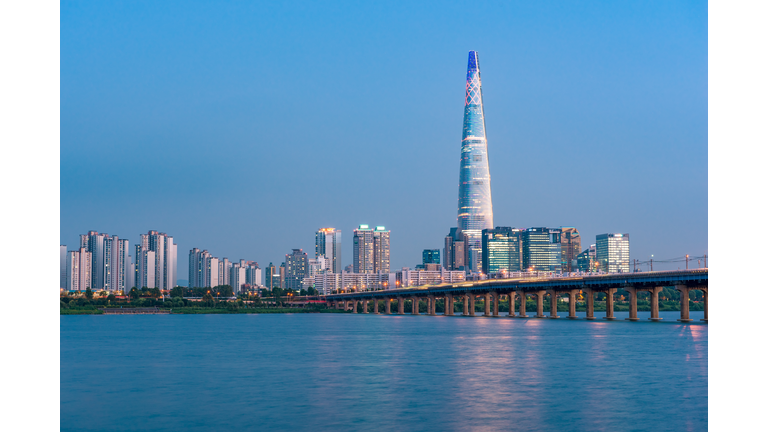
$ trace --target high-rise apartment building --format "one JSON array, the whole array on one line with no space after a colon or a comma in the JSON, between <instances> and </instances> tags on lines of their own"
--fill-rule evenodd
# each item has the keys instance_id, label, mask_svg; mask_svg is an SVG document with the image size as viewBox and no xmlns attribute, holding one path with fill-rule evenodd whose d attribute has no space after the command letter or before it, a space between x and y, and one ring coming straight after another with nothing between
<instances>
[{"instance_id":1,"label":"high-rise apartment building","mask_svg":"<svg viewBox=\"0 0 768 432\"><path fill-rule=\"evenodd\" d=\"M280 285L279 283L279 288L284 289L286 288L286 266L284 261L280 266L279 271L279 279Z\"/></svg>"},{"instance_id":2,"label":"high-rise apartment building","mask_svg":"<svg viewBox=\"0 0 768 432\"><path fill-rule=\"evenodd\" d=\"M443 266L448 270L454 271L463 270L467 270L469 240L467 235L459 229L455 227L450 229L449 233L445 238L445 242L443 258Z\"/></svg>"},{"instance_id":3,"label":"high-rise apartment building","mask_svg":"<svg viewBox=\"0 0 768 432\"><path fill-rule=\"evenodd\" d=\"M342 242L341 231L334 228L321 228L316 233L315 258L317 258L322 255L323 256L330 260L331 266L327 269L334 273L342 274L342 261L341 254Z\"/></svg>"},{"instance_id":4,"label":"high-rise apartment building","mask_svg":"<svg viewBox=\"0 0 768 432\"><path fill-rule=\"evenodd\" d=\"M177 246L173 242L173 237L157 231L150 230L147 234L140 235L140 240L139 245L144 249L155 252L155 264L154 268L155 272L155 287L165 291L172 288L176 285L177 267Z\"/></svg>"},{"instance_id":5,"label":"high-rise apartment building","mask_svg":"<svg viewBox=\"0 0 768 432\"><path fill-rule=\"evenodd\" d=\"M531 228L524 230L521 234L522 242L523 270L528 271L549 272L560 273L562 270L562 252L560 242L560 238L561 234L560 229L546 228Z\"/></svg>"},{"instance_id":6,"label":"high-rise apartment building","mask_svg":"<svg viewBox=\"0 0 768 432\"><path fill-rule=\"evenodd\" d=\"M579 231L574 227L561 227L560 243L561 245L562 272L572 272L577 270L577 257L581 251L581 243Z\"/></svg>"},{"instance_id":7,"label":"high-rise apartment building","mask_svg":"<svg viewBox=\"0 0 768 432\"><path fill-rule=\"evenodd\" d=\"M110 291L127 291L130 280L129 272L131 265L131 257L129 253L129 242L125 239L121 239L117 236L110 236L104 233L101 234L92 230L88 234L80 236L80 246L91 254L91 276L90 288L95 291L105 290Z\"/></svg>"},{"instance_id":8,"label":"high-rise apartment building","mask_svg":"<svg viewBox=\"0 0 768 432\"><path fill-rule=\"evenodd\" d=\"M301 249L293 249L291 254L286 254L285 259L285 289L301 290L303 279L308 275L308 258L306 253Z\"/></svg>"},{"instance_id":9,"label":"high-rise apartment building","mask_svg":"<svg viewBox=\"0 0 768 432\"><path fill-rule=\"evenodd\" d=\"M630 257L629 234L613 233L596 235L596 259L599 270L609 273L626 273L630 272Z\"/></svg>"},{"instance_id":10,"label":"high-rise apartment building","mask_svg":"<svg viewBox=\"0 0 768 432\"><path fill-rule=\"evenodd\" d=\"M489 166L479 63L476 51L470 51L467 74L460 170L458 209L458 227L468 238L468 254L470 271L479 272L482 267L481 242L483 229L490 229L494 227Z\"/></svg>"},{"instance_id":11,"label":"high-rise apartment building","mask_svg":"<svg viewBox=\"0 0 768 432\"><path fill-rule=\"evenodd\" d=\"M522 234L524 230L507 227L497 227L493 229L483 229L482 234L482 272L487 275L508 272L520 272L522 268Z\"/></svg>"},{"instance_id":12,"label":"high-rise apartment building","mask_svg":"<svg viewBox=\"0 0 768 432\"><path fill-rule=\"evenodd\" d=\"M108 278L105 277L106 270L109 266L108 248L106 248L105 242L108 235L99 233L95 231L89 231L88 234L81 235L81 248L84 248L91 253L91 279L90 288L95 291L99 291L107 288L109 284Z\"/></svg>"},{"instance_id":13,"label":"high-rise apartment building","mask_svg":"<svg viewBox=\"0 0 768 432\"><path fill-rule=\"evenodd\" d=\"M65 289L69 291L83 291L91 287L91 271L92 257L85 247L81 247L78 251L69 251L66 256L66 278Z\"/></svg>"},{"instance_id":14,"label":"high-rise apartment building","mask_svg":"<svg viewBox=\"0 0 768 432\"><path fill-rule=\"evenodd\" d=\"M353 273L377 273L381 272L388 273L390 268L390 231L383 226L376 226L374 230L365 224L361 224L353 233Z\"/></svg>"},{"instance_id":15,"label":"high-rise apartment building","mask_svg":"<svg viewBox=\"0 0 768 432\"><path fill-rule=\"evenodd\" d=\"M440 257L440 249L424 249L422 255L422 265L431 264L441 264Z\"/></svg>"},{"instance_id":16,"label":"high-rise apartment building","mask_svg":"<svg viewBox=\"0 0 768 432\"><path fill-rule=\"evenodd\" d=\"M156 256L155 252L147 249L139 245L135 245L135 254L136 258L135 273L135 278L134 282L136 288L140 289L144 287L151 288L156 288L155 284L156 282Z\"/></svg>"}]
</instances>

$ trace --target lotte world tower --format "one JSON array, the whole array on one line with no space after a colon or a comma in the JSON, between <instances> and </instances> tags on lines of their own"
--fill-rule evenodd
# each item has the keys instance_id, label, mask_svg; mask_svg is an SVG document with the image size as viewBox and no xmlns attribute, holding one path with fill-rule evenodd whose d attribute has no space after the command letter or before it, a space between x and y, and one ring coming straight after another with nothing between
<instances>
[{"instance_id":1,"label":"lotte world tower","mask_svg":"<svg viewBox=\"0 0 768 432\"><path fill-rule=\"evenodd\" d=\"M467 235L469 266L473 272L478 272L482 268L481 257L481 238L483 229L494 227L489 166L478 55L475 51L469 51L469 57L467 75L460 168L460 178L458 204L458 228Z\"/></svg>"}]
</instances>

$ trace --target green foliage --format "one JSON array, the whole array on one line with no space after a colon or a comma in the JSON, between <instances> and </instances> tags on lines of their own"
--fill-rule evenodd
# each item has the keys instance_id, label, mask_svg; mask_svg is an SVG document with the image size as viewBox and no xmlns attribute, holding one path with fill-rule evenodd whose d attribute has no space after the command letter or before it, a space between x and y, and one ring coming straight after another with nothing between
<instances>
[{"instance_id":1,"label":"green foliage","mask_svg":"<svg viewBox=\"0 0 768 432\"><path fill-rule=\"evenodd\" d=\"M178 297L180 298L184 296L184 288L180 286L176 286L170 290L170 295L173 299L173 297Z\"/></svg>"},{"instance_id":2,"label":"green foliage","mask_svg":"<svg viewBox=\"0 0 768 432\"><path fill-rule=\"evenodd\" d=\"M86 298L89 300L91 300L93 297L93 292L90 288L90 287L86 289L85 294Z\"/></svg>"},{"instance_id":3,"label":"green foliage","mask_svg":"<svg viewBox=\"0 0 768 432\"><path fill-rule=\"evenodd\" d=\"M139 299L139 292L136 287L134 287L130 290L129 294L129 298L132 299Z\"/></svg>"}]
</instances>

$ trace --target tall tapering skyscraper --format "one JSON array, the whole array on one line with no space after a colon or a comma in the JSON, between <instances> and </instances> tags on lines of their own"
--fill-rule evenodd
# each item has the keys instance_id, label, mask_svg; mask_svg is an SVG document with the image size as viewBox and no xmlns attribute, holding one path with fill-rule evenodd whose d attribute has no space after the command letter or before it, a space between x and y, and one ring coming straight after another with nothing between
<instances>
[{"instance_id":1,"label":"tall tapering skyscraper","mask_svg":"<svg viewBox=\"0 0 768 432\"><path fill-rule=\"evenodd\" d=\"M465 103L460 169L460 177L458 207L458 228L468 236L469 250L469 266L472 271L480 271L482 267L481 241L483 229L490 229L494 227L487 145L482 97L481 82L478 56L475 51L470 51L467 72Z\"/></svg>"}]
</instances>

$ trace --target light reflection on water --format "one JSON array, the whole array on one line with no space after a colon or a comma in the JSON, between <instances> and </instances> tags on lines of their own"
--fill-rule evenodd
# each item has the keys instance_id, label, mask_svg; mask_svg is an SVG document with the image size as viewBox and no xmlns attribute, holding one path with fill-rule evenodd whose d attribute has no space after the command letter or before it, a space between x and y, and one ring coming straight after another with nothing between
<instances>
[{"instance_id":1,"label":"light reflection on water","mask_svg":"<svg viewBox=\"0 0 768 432\"><path fill-rule=\"evenodd\" d=\"M613 322L594 320L487 318L331 314L152 316L65 316L61 318L61 430L218 430L247 429L270 430L495 430L504 429L625 430L630 429L705 430L707 426L707 325L675 323L679 314L662 312L663 323L624 321L621 312Z\"/></svg>"}]
</instances>

